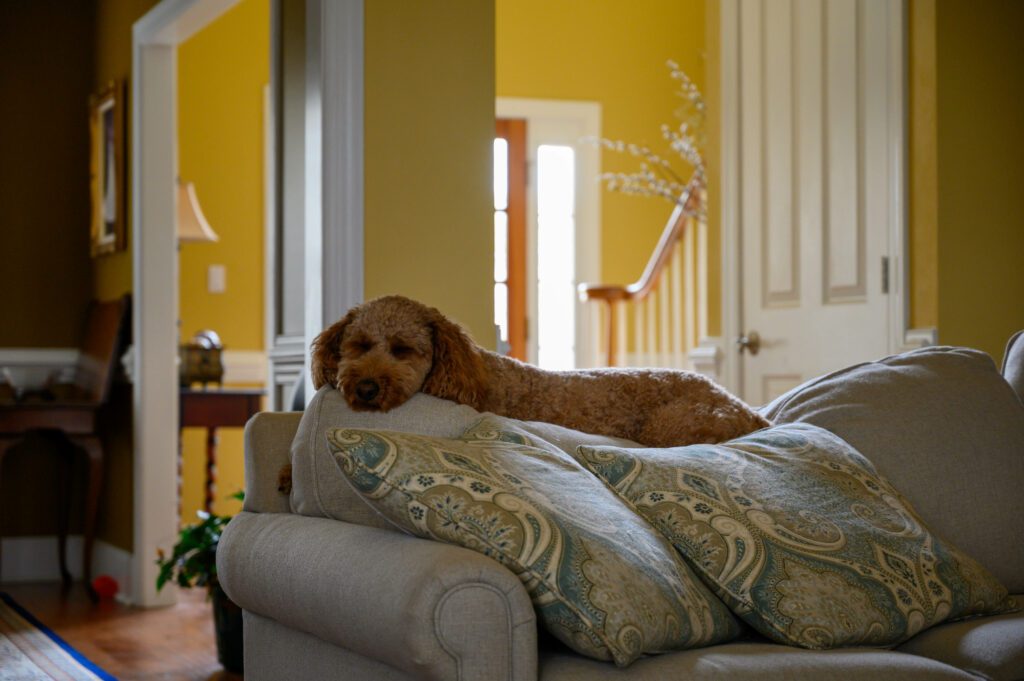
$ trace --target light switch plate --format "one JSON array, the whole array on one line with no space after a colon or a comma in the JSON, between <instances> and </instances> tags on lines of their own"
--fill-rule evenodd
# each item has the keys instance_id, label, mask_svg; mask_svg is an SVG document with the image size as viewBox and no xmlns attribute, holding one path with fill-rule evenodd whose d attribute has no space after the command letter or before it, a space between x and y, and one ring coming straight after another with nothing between
<instances>
[{"instance_id":1,"label":"light switch plate","mask_svg":"<svg viewBox=\"0 0 1024 681\"><path fill-rule=\"evenodd\" d=\"M226 292L226 267L223 265L215 264L208 267L208 292L217 294Z\"/></svg>"}]
</instances>

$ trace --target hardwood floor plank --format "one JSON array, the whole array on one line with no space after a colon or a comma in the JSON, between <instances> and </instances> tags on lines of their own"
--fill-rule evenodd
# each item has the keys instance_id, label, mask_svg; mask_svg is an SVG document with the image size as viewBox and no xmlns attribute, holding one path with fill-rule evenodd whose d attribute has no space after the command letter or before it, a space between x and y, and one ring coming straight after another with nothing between
<instances>
[{"instance_id":1,"label":"hardwood floor plank","mask_svg":"<svg viewBox=\"0 0 1024 681\"><path fill-rule=\"evenodd\" d=\"M82 584L75 584L64 594L59 583L40 584L6 584L0 587L44 624L102 669L122 680L237 681L243 677L225 672L217 662L212 609L202 589L180 590L177 605L165 608L145 609L133 608L111 601L91 604Z\"/></svg>"}]
</instances>

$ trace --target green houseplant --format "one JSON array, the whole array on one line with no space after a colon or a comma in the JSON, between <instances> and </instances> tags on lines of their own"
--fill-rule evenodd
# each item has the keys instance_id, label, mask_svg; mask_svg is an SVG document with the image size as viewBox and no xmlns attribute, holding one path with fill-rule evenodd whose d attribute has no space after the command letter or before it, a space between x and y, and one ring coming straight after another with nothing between
<instances>
[{"instance_id":1,"label":"green houseplant","mask_svg":"<svg viewBox=\"0 0 1024 681\"><path fill-rule=\"evenodd\" d=\"M161 550L157 562L159 569L156 584L158 591L171 581L184 588L205 587L213 606L218 659L227 671L241 674L243 670L242 610L229 599L221 587L217 577L216 554L221 534L232 517L198 511L200 522L183 527L169 557ZM232 497L242 501L245 493L239 492Z\"/></svg>"}]
</instances>

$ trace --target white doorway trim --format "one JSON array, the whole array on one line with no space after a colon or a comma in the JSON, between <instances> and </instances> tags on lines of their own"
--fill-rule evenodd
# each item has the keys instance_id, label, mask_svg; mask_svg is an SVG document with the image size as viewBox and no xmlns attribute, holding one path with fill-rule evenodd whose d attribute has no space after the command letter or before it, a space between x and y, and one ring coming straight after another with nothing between
<instances>
[{"instance_id":1,"label":"white doorway trim","mask_svg":"<svg viewBox=\"0 0 1024 681\"><path fill-rule=\"evenodd\" d=\"M739 0L721 0L721 146L722 314L722 337L719 342L723 355L720 382L738 395L743 393L740 357L735 341L743 332L741 249L740 238L740 198L742 189L740 175L740 73L739 52L741 42ZM909 329L909 270L907 266L906 109L906 1L899 0L888 4L890 32L888 48L893 61L900 67L890 70L887 91L887 106L890 191L891 195L888 238L890 289L888 297L888 350L893 353L936 342L934 329Z\"/></svg>"},{"instance_id":2,"label":"white doorway trim","mask_svg":"<svg viewBox=\"0 0 1024 681\"><path fill-rule=\"evenodd\" d=\"M364 182L363 177L364 113L364 0L306 0L305 205L305 317L305 347L326 327L333 323L364 298ZM307 352L304 359L307 403L314 394Z\"/></svg>"},{"instance_id":3,"label":"white doorway trim","mask_svg":"<svg viewBox=\"0 0 1024 681\"><path fill-rule=\"evenodd\" d=\"M528 342L528 361L537 363L535 322L537 318L537 220L536 149L541 144L572 145L577 156L576 199L576 234L575 275L576 283L599 281L601 252L600 149L596 142L601 137L601 106L597 102L497 97L496 102L496 118L526 119L527 155L527 314L531 321ZM579 368L598 366L596 339L600 337L599 319L592 306L576 300L576 361Z\"/></svg>"},{"instance_id":4,"label":"white doorway trim","mask_svg":"<svg viewBox=\"0 0 1024 681\"><path fill-rule=\"evenodd\" d=\"M145 607L174 603L174 588L157 593L155 586L157 549L172 546L177 534L178 381L176 364L177 350L178 271L175 206L175 184L178 170L177 141L177 47L236 4L238 0L164 0L133 25L131 176L132 215L134 387L133 403L134 495L134 521L131 577L126 592L133 603Z\"/></svg>"},{"instance_id":5,"label":"white doorway trim","mask_svg":"<svg viewBox=\"0 0 1024 681\"><path fill-rule=\"evenodd\" d=\"M133 26L131 185L133 230L134 446L134 525L131 579L125 590L132 603L145 607L174 603L174 589L158 594L155 589L157 549L172 546L177 536L177 483L178 401L177 352L178 268L174 200L177 172L176 47L235 5L239 0L163 0ZM315 209L315 221L307 217L305 237L306 261L306 330L313 335L363 298L363 0L305 0L307 17L306 148L307 152L306 207ZM265 225L268 232L278 229L276 222Z\"/></svg>"}]
</instances>

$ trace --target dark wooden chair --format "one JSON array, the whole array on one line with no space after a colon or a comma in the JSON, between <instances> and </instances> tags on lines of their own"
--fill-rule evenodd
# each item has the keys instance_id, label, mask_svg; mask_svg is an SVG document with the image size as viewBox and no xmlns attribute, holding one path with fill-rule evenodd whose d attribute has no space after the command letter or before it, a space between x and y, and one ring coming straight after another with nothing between
<instances>
[{"instance_id":1,"label":"dark wooden chair","mask_svg":"<svg viewBox=\"0 0 1024 681\"><path fill-rule=\"evenodd\" d=\"M83 523L83 577L90 595L95 597L91 584L91 565L97 513L102 477L104 452L98 429L99 410L108 399L129 306L128 297L113 301L91 303L85 335L73 381L67 384L54 386L46 397L24 397L11 404L0 404L0 475L5 454L32 435L39 435L55 441L62 455L59 471L58 488L62 507L59 514L58 539L60 570L65 584L69 584L71 579L66 563L66 544L69 512L70 482L73 458L79 451L86 455L88 476Z\"/></svg>"}]
</instances>

